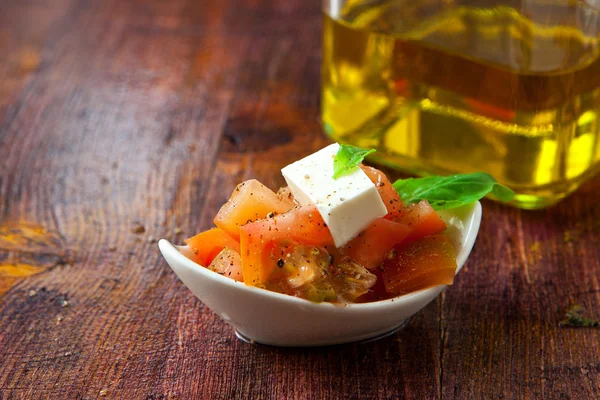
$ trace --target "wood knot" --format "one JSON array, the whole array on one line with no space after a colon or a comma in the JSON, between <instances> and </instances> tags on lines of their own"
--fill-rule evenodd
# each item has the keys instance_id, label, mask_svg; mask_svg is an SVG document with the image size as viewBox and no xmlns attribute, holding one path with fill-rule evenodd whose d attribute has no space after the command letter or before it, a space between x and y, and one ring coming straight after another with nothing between
<instances>
[{"instance_id":1,"label":"wood knot","mask_svg":"<svg viewBox=\"0 0 600 400\"><path fill-rule=\"evenodd\" d=\"M27 222L6 222L0 225L0 279L0 296L7 292L16 282L24 278L41 273L57 265L70 263L70 257L65 249L65 240L58 232L45 229L44 227Z\"/></svg>"}]
</instances>

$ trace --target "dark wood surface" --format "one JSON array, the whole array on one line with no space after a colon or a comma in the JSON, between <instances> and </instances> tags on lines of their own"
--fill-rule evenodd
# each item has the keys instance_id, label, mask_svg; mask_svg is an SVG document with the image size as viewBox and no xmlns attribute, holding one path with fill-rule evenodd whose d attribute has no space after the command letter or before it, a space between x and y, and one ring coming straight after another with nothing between
<instances>
[{"instance_id":1,"label":"dark wood surface","mask_svg":"<svg viewBox=\"0 0 600 400\"><path fill-rule=\"evenodd\" d=\"M561 328L557 325L570 305L581 304L590 317L600 318L600 179L594 179L554 208L527 213L485 201L481 232L472 256L452 287L412 319L405 330L377 342L312 349L283 349L242 343L231 330L184 287L160 257L155 240L162 237L176 242L210 226L212 217L239 181L254 176L274 188L283 183L278 170L289 162L326 144L319 122L319 90L321 26L320 1L62 0L3 0L0 11L0 399L31 399L354 398L448 398L556 398L589 399L600 397L600 329Z\"/></svg>"}]
</instances>

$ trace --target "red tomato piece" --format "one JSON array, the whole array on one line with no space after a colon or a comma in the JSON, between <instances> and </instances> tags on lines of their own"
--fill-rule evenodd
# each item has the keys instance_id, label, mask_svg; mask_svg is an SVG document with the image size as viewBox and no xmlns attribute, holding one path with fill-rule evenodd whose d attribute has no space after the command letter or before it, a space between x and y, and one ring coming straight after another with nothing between
<instances>
[{"instance_id":1,"label":"red tomato piece","mask_svg":"<svg viewBox=\"0 0 600 400\"><path fill-rule=\"evenodd\" d=\"M278 197L274 192L255 179L251 179L242 183L236 187L227 203L223 205L214 219L215 225L223 230L237 240L240 236L239 228L249 222L255 221L264 218L271 213L283 213L291 209L294 205L293 201Z\"/></svg>"},{"instance_id":2,"label":"red tomato piece","mask_svg":"<svg viewBox=\"0 0 600 400\"><path fill-rule=\"evenodd\" d=\"M382 278L387 292L394 295L404 294L443 284L447 285L452 284L457 266L454 249L446 235L434 235L406 244L396 245L387 255L382 265Z\"/></svg>"},{"instance_id":3,"label":"red tomato piece","mask_svg":"<svg viewBox=\"0 0 600 400\"><path fill-rule=\"evenodd\" d=\"M215 257L208 267L209 270L216 272L224 276L235 280L241 282L243 281L242 274L241 258L238 252L229 248L225 248Z\"/></svg>"},{"instance_id":4,"label":"red tomato piece","mask_svg":"<svg viewBox=\"0 0 600 400\"><path fill-rule=\"evenodd\" d=\"M234 239L224 231L218 228L212 228L188 239L184 241L188 246L187 256L197 263L205 267L208 267L215 257L225 248L231 249L239 253L240 249L240 245L238 241Z\"/></svg>"},{"instance_id":5,"label":"red tomato piece","mask_svg":"<svg viewBox=\"0 0 600 400\"><path fill-rule=\"evenodd\" d=\"M278 190L277 195L281 200L294 204L295 198L289 186L284 186L286 187L282 187Z\"/></svg>"},{"instance_id":6,"label":"red tomato piece","mask_svg":"<svg viewBox=\"0 0 600 400\"><path fill-rule=\"evenodd\" d=\"M405 225L389 220L382 218L376 220L364 231L345 245L341 250L346 255L358 263L369 269L373 269L380 265L388 251L395 245L400 243L410 234L410 229Z\"/></svg>"},{"instance_id":7,"label":"red tomato piece","mask_svg":"<svg viewBox=\"0 0 600 400\"><path fill-rule=\"evenodd\" d=\"M426 200L424 200L418 203L406 206L403 210L390 213L383 218L385 218L407 226L410 231L405 239L406 241L419 239L431 235L440 233L446 229L446 225L444 222Z\"/></svg>"},{"instance_id":8,"label":"red tomato piece","mask_svg":"<svg viewBox=\"0 0 600 400\"><path fill-rule=\"evenodd\" d=\"M314 205L305 205L297 207L286 213L275 216L276 217L264 221L273 223L272 229L276 230L283 237L290 238L306 245L325 246L329 245L334 246L334 242L329 229L318 211Z\"/></svg>"},{"instance_id":9,"label":"red tomato piece","mask_svg":"<svg viewBox=\"0 0 600 400\"><path fill-rule=\"evenodd\" d=\"M330 232L321 216L314 206L305 205L297 207L283 214L246 224L240 228L240 241L244 282L249 285L259 285L266 282L277 266L275 262L268 262L266 255L267 251L274 243L278 246L281 241L292 241L311 246L334 247Z\"/></svg>"},{"instance_id":10,"label":"red tomato piece","mask_svg":"<svg viewBox=\"0 0 600 400\"><path fill-rule=\"evenodd\" d=\"M361 165L361 168L369 178L375 185L389 213L402 210L404 208L400 197L389 180L384 173L377 169L369 166Z\"/></svg>"},{"instance_id":11,"label":"red tomato piece","mask_svg":"<svg viewBox=\"0 0 600 400\"><path fill-rule=\"evenodd\" d=\"M376 280L374 285L368 290L368 292L357 298L354 302L361 303L365 303L379 301L395 297L394 295L390 294L386 291L384 283L383 284L382 270L381 268L377 268L369 271L376 276Z\"/></svg>"}]
</instances>

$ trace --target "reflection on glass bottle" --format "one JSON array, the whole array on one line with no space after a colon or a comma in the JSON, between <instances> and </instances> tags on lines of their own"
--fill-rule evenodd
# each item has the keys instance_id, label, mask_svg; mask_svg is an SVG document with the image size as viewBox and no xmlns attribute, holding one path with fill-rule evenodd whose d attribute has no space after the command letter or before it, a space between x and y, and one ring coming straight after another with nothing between
<instances>
[{"instance_id":1,"label":"reflection on glass bottle","mask_svg":"<svg viewBox=\"0 0 600 400\"><path fill-rule=\"evenodd\" d=\"M600 31L600 12L580 2L557 2L523 1L519 9L507 6L473 7L467 4L434 1L410 2L399 0L370 1L354 0L327 7L324 19L323 120L327 133L338 141L379 149L377 160L420 174L486 171L518 192L516 204L525 208L543 207L559 200L600 169L600 65L598 36Z\"/></svg>"}]
</instances>

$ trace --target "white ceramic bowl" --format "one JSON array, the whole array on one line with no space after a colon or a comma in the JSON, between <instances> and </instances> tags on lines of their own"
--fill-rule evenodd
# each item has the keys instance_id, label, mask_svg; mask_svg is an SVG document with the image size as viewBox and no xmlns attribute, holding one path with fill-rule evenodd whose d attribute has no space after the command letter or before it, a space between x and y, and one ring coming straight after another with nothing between
<instances>
[{"instance_id":1,"label":"white ceramic bowl","mask_svg":"<svg viewBox=\"0 0 600 400\"><path fill-rule=\"evenodd\" d=\"M445 284L383 301L360 304L336 305L329 303L315 303L291 296L285 295L246 285L203 268L180 253L177 247L163 239L158 242L161 253L180 279L202 302L237 330L238 337L265 344L280 346L313 346L337 344L376 338L397 330L410 317L429 303L444 289ZM476 202L461 208L439 213L449 226L447 232L456 249L458 267L456 273L460 271L474 244L479 228L482 214L480 202Z\"/></svg>"}]
</instances>

